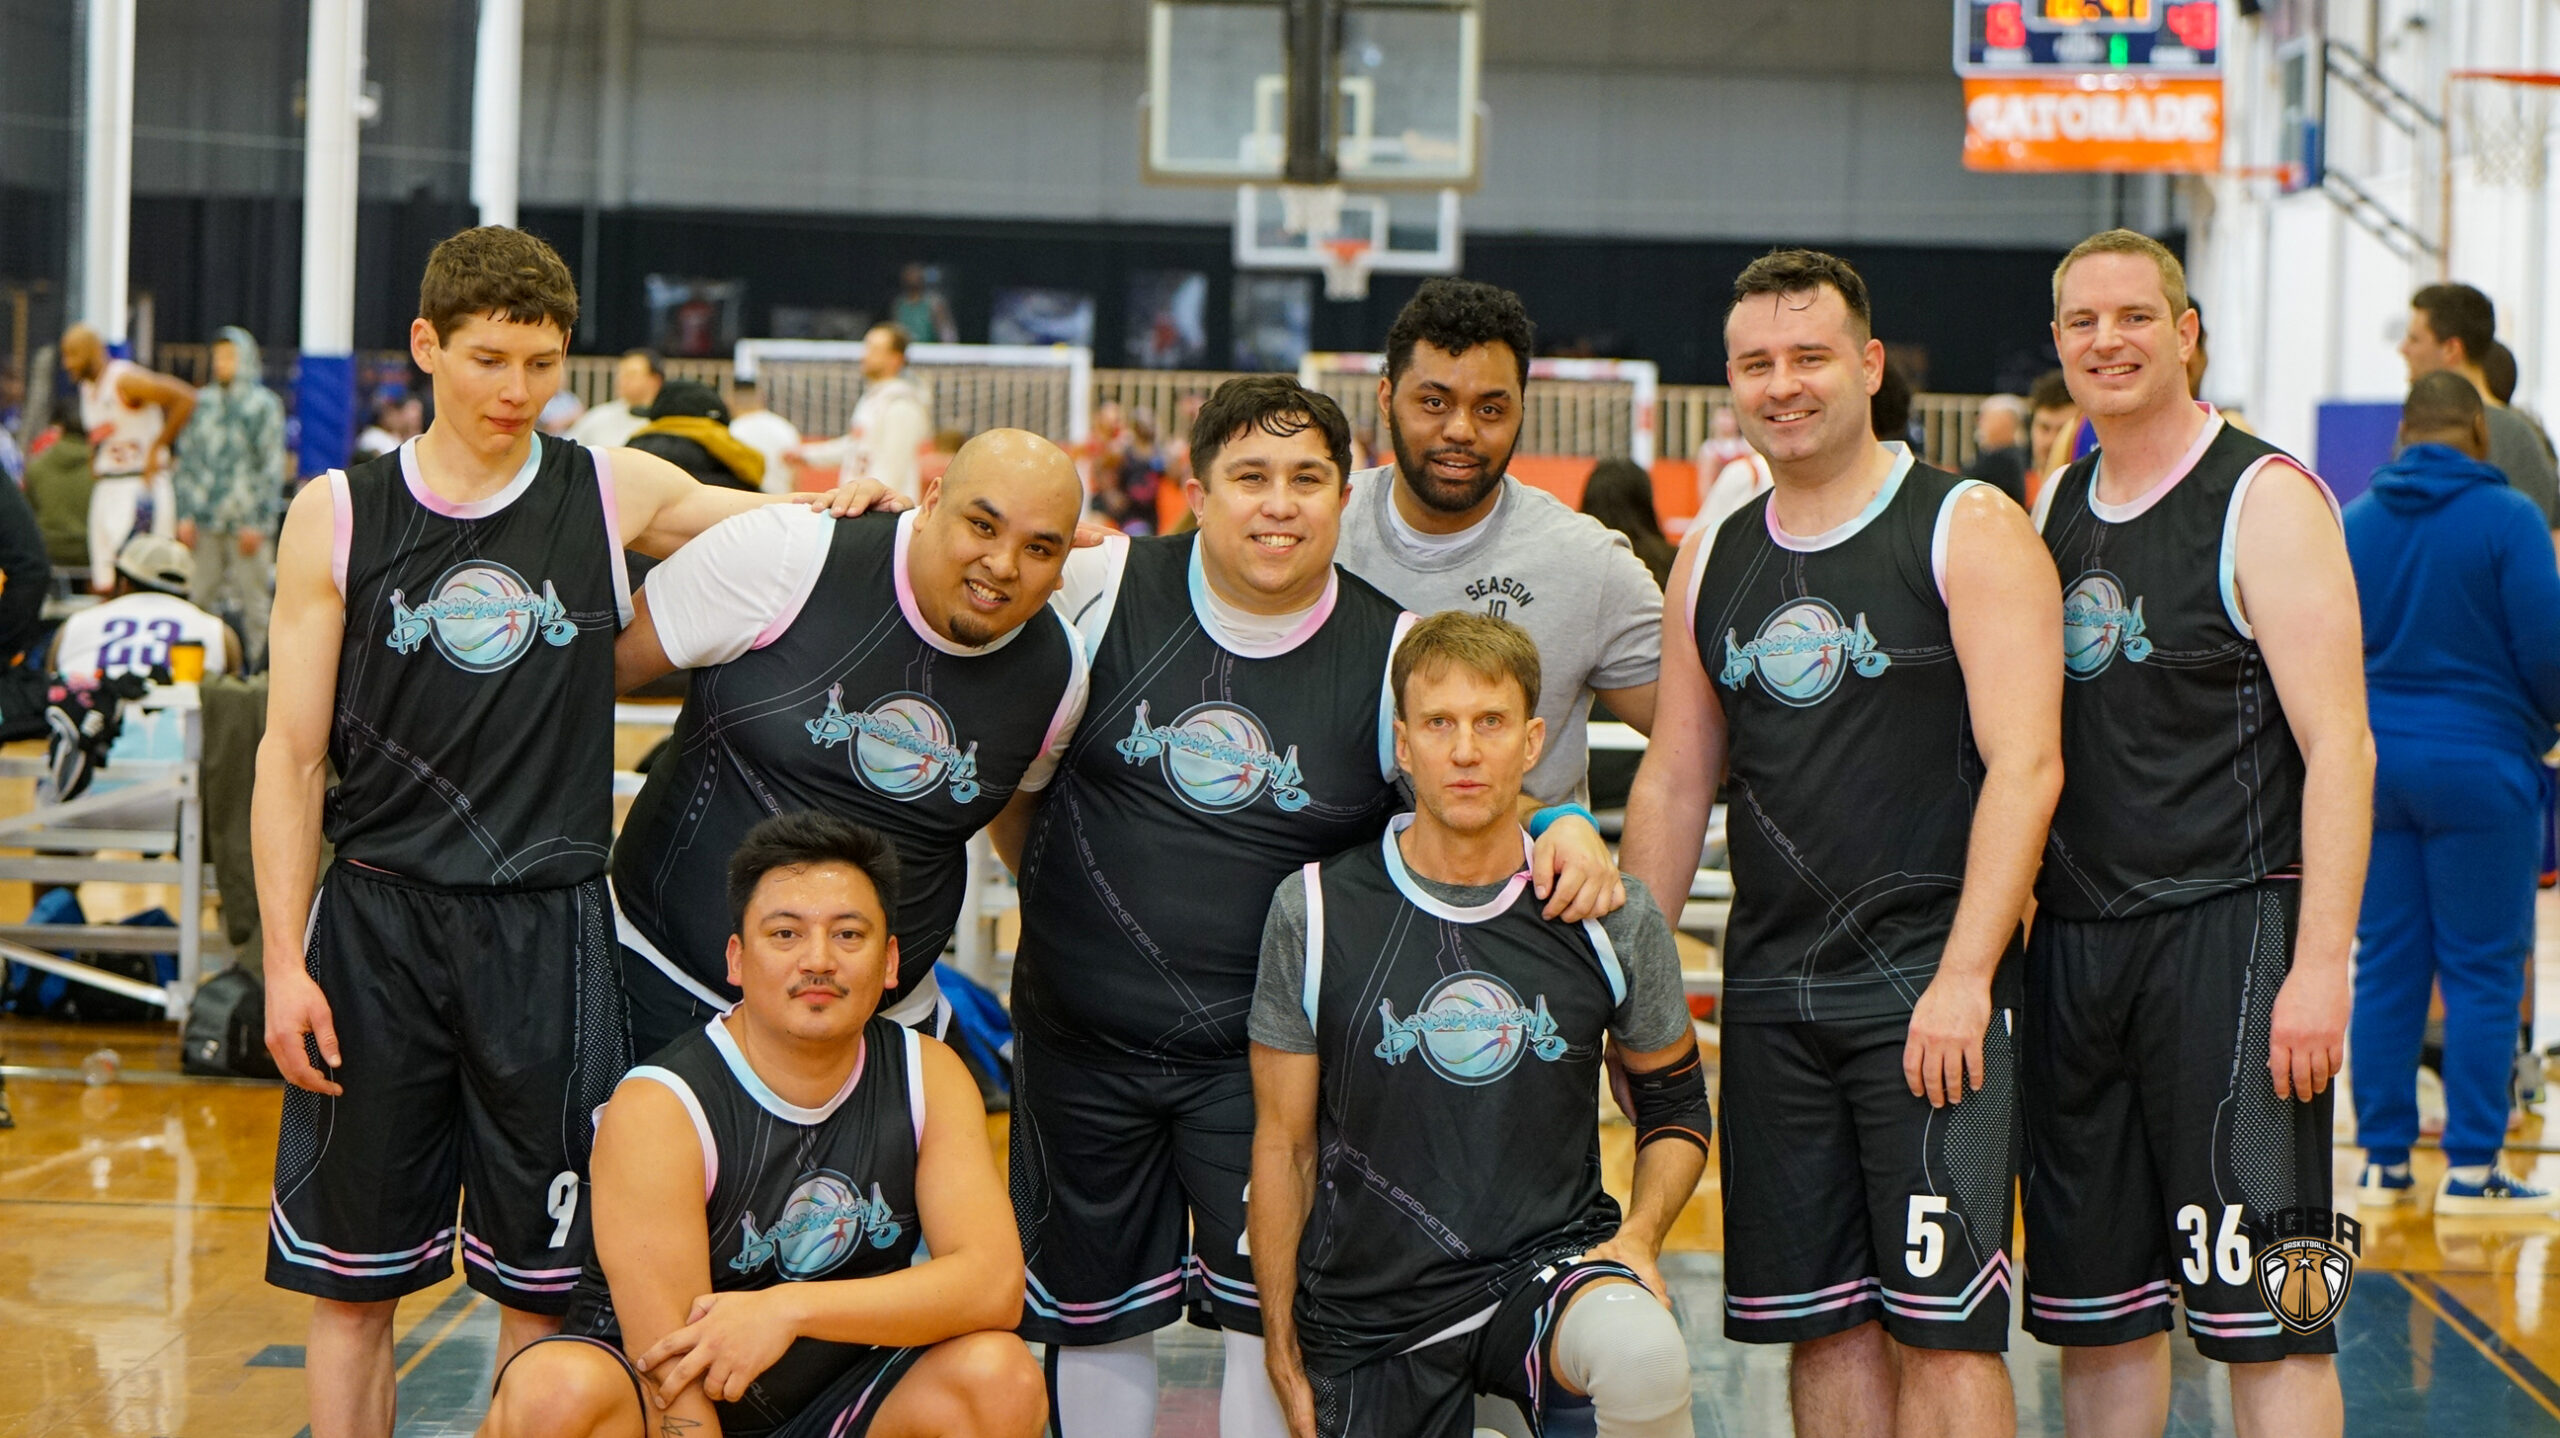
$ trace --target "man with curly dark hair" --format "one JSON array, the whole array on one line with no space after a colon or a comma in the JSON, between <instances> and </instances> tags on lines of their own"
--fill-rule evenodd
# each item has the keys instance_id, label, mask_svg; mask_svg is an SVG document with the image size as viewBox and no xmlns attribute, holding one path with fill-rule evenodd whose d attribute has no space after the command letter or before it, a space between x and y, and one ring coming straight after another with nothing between
<instances>
[{"instance_id":1,"label":"man with curly dark hair","mask_svg":"<svg viewBox=\"0 0 2560 1438\"><path fill-rule=\"evenodd\" d=\"M1508 619L1534 636L1550 679L1538 707L1551 741L1527 779L1524 807L1576 805L1586 799L1586 723L1595 697L1620 719L1649 731L1659 664L1660 588L1623 536L1505 472L1519 440L1535 330L1518 295L1489 283L1437 277L1424 283L1389 331L1377 402L1394 452L1394 463L1354 475L1343 513L1339 561L1416 613L1462 608Z\"/></svg>"}]
</instances>

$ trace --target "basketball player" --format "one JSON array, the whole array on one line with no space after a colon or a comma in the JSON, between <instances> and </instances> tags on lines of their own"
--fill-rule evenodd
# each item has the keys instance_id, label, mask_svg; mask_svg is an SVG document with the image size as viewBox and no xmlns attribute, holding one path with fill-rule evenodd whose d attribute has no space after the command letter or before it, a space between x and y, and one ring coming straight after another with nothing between
<instances>
[{"instance_id":1,"label":"basketball player","mask_svg":"<svg viewBox=\"0 0 2560 1438\"><path fill-rule=\"evenodd\" d=\"M2096 426L2100 448L2046 486L2038 517L2065 584L2065 783L2037 893L2023 1049L2027 1127L2028 1331L2064 1348L2064 1411L2074 1437L2161 1433L2169 1400L2168 1330L2181 1294L2197 1352L2229 1365L2234 1420L2241 1435L2339 1433L2343 1422L2333 1327L2294 1332L2261 1296L2250 1240L2290 1209L2317 1215L2329 1237L2331 1096L2350 1005L2348 961L2368 851L2374 751L2365 716L2361 620L2335 502L2307 469L2192 399L2184 365L2196 331L2179 261L2150 238L2114 229L2080 243L2056 270L2054 333L2073 398Z\"/></svg>"},{"instance_id":2,"label":"basketball player","mask_svg":"<svg viewBox=\"0 0 2560 1438\"><path fill-rule=\"evenodd\" d=\"M146 676L167 666L172 645L190 642L203 646L205 673L238 673L243 651L238 635L221 619L188 600L194 577L192 553L174 539L145 533L128 538L117 556L115 583L106 600L66 616L54 636L50 671L74 679L131 673Z\"/></svg>"},{"instance_id":3,"label":"basketball player","mask_svg":"<svg viewBox=\"0 0 2560 1438\"><path fill-rule=\"evenodd\" d=\"M1769 463L1775 486L1708 535L1692 536L1673 573L1660 721L1630 797L1627 866L1657 892L1685 892L1719 783L1728 783L1734 896L1724 977L1722 1169L1727 1250L1726 1336L1739 1341L1793 1344L1790 1390L1797 1433L2009 1433L2016 1419L2006 1366L2017 1101L2014 1025L2019 923L2058 786L2059 604L2054 572L2023 511L1990 486L1935 469L1871 433L1870 400L1884 372L1863 280L1847 262L1820 252L1782 249L1743 269L1725 323L1728 371L1745 434Z\"/></svg>"},{"instance_id":4,"label":"basketball player","mask_svg":"<svg viewBox=\"0 0 2560 1438\"><path fill-rule=\"evenodd\" d=\"M613 883L636 1056L647 1056L736 1002L725 973L717 862L762 818L792 809L816 809L855 819L890 837L904 873L896 929L901 960L885 1005L889 1017L939 1033L945 1015L932 970L967 900L967 841L1016 797L1044 787L1085 700L1082 641L1050 604L1084 498L1072 460L1046 438L1007 428L973 438L919 510L836 521L796 505L771 505L723 522L650 573L617 645L617 683L626 689L682 666L697 669L670 748L652 768L614 849Z\"/></svg>"},{"instance_id":5,"label":"basketball player","mask_svg":"<svg viewBox=\"0 0 2560 1438\"><path fill-rule=\"evenodd\" d=\"M1282 881L1267 920L1250 1028L1257 1117L1250 1230L1272 1383L1299 1438L1467 1438L1479 1392L1509 1397L1539 1432L1558 1409L1591 1405L1604 1436L1686 1438L1691 1433L1689 1365L1656 1262L1661 1240L1698 1183L1713 1125L1670 928L1639 882L1605 923L1547 920L1530 894L1517 797L1544 740L1538 651L1524 629L1500 619L1456 610L1422 620L1394 656L1396 754L1418 804L1382 836ZM1630 1211L1603 1194L1594 1104L1604 1035L1615 1038L1639 1135Z\"/></svg>"},{"instance_id":6,"label":"basketball player","mask_svg":"<svg viewBox=\"0 0 2560 1438\"><path fill-rule=\"evenodd\" d=\"M286 1079L267 1279L316 1298L306 1374L316 1438L391 1432L395 1300L447 1277L458 1244L473 1287L500 1304L499 1356L554 1327L586 1247L584 1116L628 1065L603 873L611 826L612 638L629 615L624 546L657 557L763 496L705 487L654 456L537 439L532 422L558 387L577 296L567 268L546 244L517 230L488 226L451 236L428 259L409 353L435 386L435 423L400 449L305 487L281 531L268 720L253 803L253 843L265 929L266 1041ZM337 862L317 883L324 805ZM455 1187L469 1194L457 1235Z\"/></svg>"},{"instance_id":7,"label":"basketball player","mask_svg":"<svg viewBox=\"0 0 2560 1438\"><path fill-rule=\"evenodd\" d=\"M195 390L177 379L109 355L99 332L85 323L72 325L61 338L62 367L78 383L81 420L92 449L93 484L89 515L89 543L93 586L101 595L113 588L113 559L136 528L146 495L152 506L148 528L162 537L174 535L177 517L170 473L171 447L195 409Z\"/></svg>"},{"instance_id":8,"label":"basketball player","mask_svg":"<svg viewBox=\"0 0 2560 1438\"><path fill-rule=\"evenodd\" d=\"M1030 1276L1023 1336L1046 1345L1060 1438L1107 1438L1151 1431L1156 1385L1152 1332L1181 1317L1226 1330L1221 1430L1227 1438L1280 1432L1260 1347L1259 1320L1243 1229L1253 1118L1245 1030L1260 942L1261 896L1299 866L1376 837L1396 803L1388 659L1411 616L1333 563L1349 455L1349 425L1334 402L1282 376L1230 379L1205 403L1193 427L1195 534L1133 540L1115 536L1071 559L1060 599L1089 648L1093 702L1035 808L1019 801L995 830L997 847L1021 877L1023 927L1013 992L1017 1039L1010 1178ZM1570 841L1574 858L1550 885L1551 903L1584 918L1616 886L1596 873L1610 861L1593 828L1570 817L1540 844L1544 863Z\"/></svg>"},{"instance_id":9,"label":"basketball player","mask_svg":"<svg viewBox=\"0 0 2560 1438\"><path fill-rule=\"evenodd\" d=\"M1392 445L1394 464L1354 474L1343 516L1340 563L1418 614L1464 608L1509 619L1530 630L1550 680L1540 708L1550 740L1524 791L1542 804L1575 805L1588 799L1586 721L1595 696L1639 731L1650 729L1659 664L1661 591L1623 536L1507 473L1524 416L1533 327L1518 296L1495 285L1438 277L1424 282L1389 330L1376 402Z\"/></svg>"},{"instance_id":10,"label":"basketball player","mask_svg":"<svg viewBox=\"0 0 2560 1438\"><path fill-rule=\"evenodd\" d=\"M887 838L836 816L802 811L754 826L727 864L727 976L742 1000L626 1076L600 1114L595 1146L596 1250L578 1278L562 1334L529 1346L501 1369L483 1438L667 1438L698 1433L785 1438L1035 1438L1045 1413L1039 1369L1009 1328L1019 1311L1023 1268L973 1080L949 1049L875 1012L900 959L887 917L896 908L900 866Z\"/></svg>"}]
</instances>

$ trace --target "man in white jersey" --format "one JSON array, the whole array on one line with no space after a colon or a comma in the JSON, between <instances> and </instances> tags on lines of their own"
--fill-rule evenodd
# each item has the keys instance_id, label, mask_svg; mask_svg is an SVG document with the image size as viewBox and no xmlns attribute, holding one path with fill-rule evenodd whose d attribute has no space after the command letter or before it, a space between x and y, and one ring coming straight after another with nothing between
<instances>
[{"instance_id":1,"label":"man in white jersey","mask_svg":"<svg viewBox=\"0 0 2560 1438\"><path fill-rule=\"evenodd\" d=\"M95 675L148 674L167 666L170 648L182 642L202 645L206 673L239 671L243 647L229 625L186 599L193 577L192 554L174 540L144 533L127 540L116 560L116 582L107 601L71 614L56 633L50 670L76 680Z\"/></svg>"},{"instance_id":2,"label":"man in white jersey","mask_svg":"<svg viewBox=\"0 0 2560 1438\"><path fill-rule=\"evenodd\" d=\"M170 477L171 447L195 409L195 392L183 382L110 355L100 334L88 324L76 324L65 332L60 347L64 368L78 384L82 424L93 450L89 537L93 586L102 595L113 586L113 558L136 527L147 485L152 505L149 527L154 534L169 535L175 532L175 502Z\"/></svg>"},{"instance_id":3,"label":"man in white jersey","mask_svg":"<svg viewBox=\"0 0 2560 1438\"><path fill-rule=\"evenodd\" d=\"M866 335L860 369L866 385L850 416L846 435L831 441L802 446L793 456L799 463L813 465L838 464L847 479L872 478L911 501L919 497L919 457L932 432L931 405L923 389L906 375L909 333L900 326L886 323L874 326Z\"/></svg>"}]
</instances>

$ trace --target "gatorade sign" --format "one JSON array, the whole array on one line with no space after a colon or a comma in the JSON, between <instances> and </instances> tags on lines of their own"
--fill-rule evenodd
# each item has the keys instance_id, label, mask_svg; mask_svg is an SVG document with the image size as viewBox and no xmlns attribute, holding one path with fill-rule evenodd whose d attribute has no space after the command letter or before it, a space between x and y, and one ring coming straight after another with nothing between
<instances>
[{"instance_id":1,"label":"gatorade sign","mask_svg":"<svg viewBox=\"0 0 2560 1438\"><path fill-rule=\"evenodd\" d=\"M2085 74L2074 76L1973 77L1965 80L1967 127L1963 162L1971 170L2211 173L2221 168L2223 88L2219 78Z\"/></svg>"}]
</instances>

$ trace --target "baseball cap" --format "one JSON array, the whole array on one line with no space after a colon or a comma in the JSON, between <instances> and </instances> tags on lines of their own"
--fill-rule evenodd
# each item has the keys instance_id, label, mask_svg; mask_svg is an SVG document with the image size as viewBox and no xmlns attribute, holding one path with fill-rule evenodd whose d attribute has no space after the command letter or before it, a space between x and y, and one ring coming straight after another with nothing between
<instances>
[{"instance_id":1,"label":"baseball cap","mask_svg":"<svg viewBox=\"0 0 2560 1438\"><path fill-rule=\"evenodd\" d=\"M143 532L128 539L117 556L115 569L137 585L183 596L191 590L193 567L192 555L188 549L171 538Z\"/></svg>"}]
</instances>

